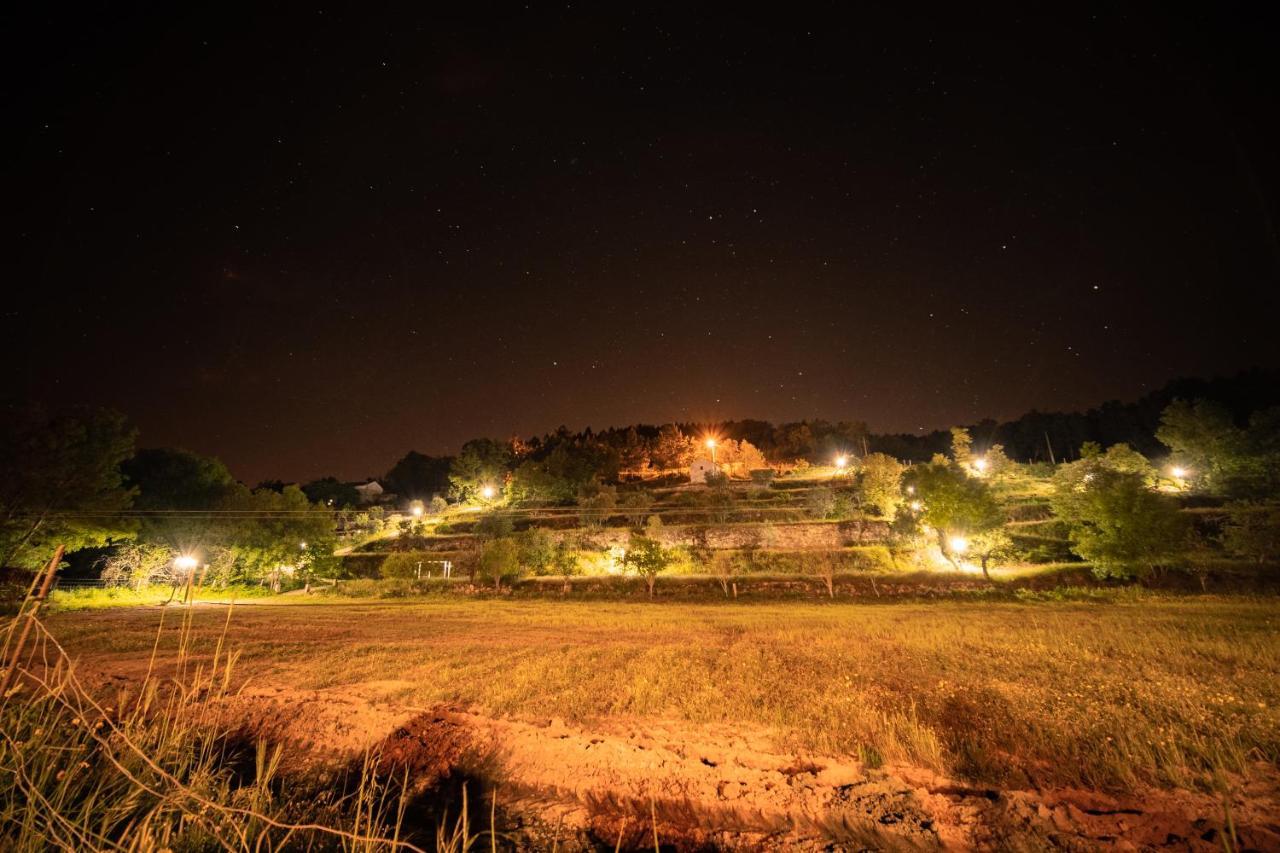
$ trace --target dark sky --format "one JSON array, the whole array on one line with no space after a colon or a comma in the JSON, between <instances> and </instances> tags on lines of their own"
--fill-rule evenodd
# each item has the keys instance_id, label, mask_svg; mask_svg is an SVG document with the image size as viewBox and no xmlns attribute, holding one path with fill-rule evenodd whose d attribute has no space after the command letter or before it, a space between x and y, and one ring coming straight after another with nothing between
<instances>
[{"instance_id":1,"label":"dark sky","mask_svg":"<svg viewBox=\"0 0 1280 853\"><path fill-rule=\"evenodd\" d=\"M44 8L5 19L4 73L6 238L3 355L11 396L117 406L139 424L144 445L177 445L222 457L242 479L378 475L408 449L450 453L468 437L674 420L860 418L879 431L904 431L1135 397L1177 375L1208 375L1279 363L1280 255L1276 240L1278 165L1275 28L1240 5L1207 4L1192 18L1153 10L1067 10L1053 17L824 14L781 5L757 20L676 6L631 13L561 4L518 9L467 4L471 18L403 17L316 7L275 17L193 12L180 3L139 15L102 5L93 13Z\"/></svg>"}]
</instances>

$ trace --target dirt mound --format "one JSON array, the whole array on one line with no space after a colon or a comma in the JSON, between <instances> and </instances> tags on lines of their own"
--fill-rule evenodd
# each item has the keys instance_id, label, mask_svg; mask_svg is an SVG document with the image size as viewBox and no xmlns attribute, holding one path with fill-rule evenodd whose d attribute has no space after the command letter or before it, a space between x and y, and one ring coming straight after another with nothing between
<instances>
[{"instance_id":1,"label":"dirt mound","mask_svg":"<svg viewBox=\"0 0 1280 853\"><path fill-rule=\"evenodd\" d=\"M1240 849L1280 849L1280 778L1273 767L1260 765L1250 784L1237 786L1229 803L1212 794L1153 790L1122 798L1078 790L1000 790L972 787L916 767L867 768L851 758L803 754L777 747L768 731L739 726L693 726L682 722L610 718L584 729L557 719L494 719L461 707L413 708L396 702L408 684L383 681L340 690L301 691L265 687L241 692L228 706L248 731L295 746L295 766L345 760L375 748L383 771L409 774L421 791L460 769L469 776L495 780L498 799L528 845L586 849L601 844L652 849L655 826L659 839L680 849L929 849L933 848L1221 850L1228 807Z\"/></svg>"}]
</instances>

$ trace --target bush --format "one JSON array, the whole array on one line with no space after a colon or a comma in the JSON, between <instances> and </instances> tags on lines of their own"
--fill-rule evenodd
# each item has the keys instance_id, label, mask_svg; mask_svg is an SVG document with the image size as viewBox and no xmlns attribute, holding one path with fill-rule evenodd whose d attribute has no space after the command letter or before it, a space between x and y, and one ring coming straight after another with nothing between
<instances>
[{"instance_id":1,"label":"bush","mask_svg":"<svg viewBox=\"0 0 1280 853\"><path fill-rule=\"evenodd\" d=\"M773 481L776 473L772 468L763 468L761 469L753 469L749 471L749 476L752 481L756 483L767 484Z\"/></svg>"}]
</instances>

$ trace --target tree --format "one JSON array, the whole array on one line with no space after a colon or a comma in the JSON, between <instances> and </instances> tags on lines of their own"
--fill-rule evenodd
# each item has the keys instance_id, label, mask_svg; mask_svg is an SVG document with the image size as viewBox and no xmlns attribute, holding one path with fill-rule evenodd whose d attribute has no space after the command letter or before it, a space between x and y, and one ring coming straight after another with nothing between
<instances>
[{"instance_id":1,"label":"tree","mask_svg":"<svg viewBox=\"0 0 1280 853\"><path fill-rule=\"evenodd\" d=\"M450 469L450 488L453 498L461 502L474 499L480 496L485 488L499 489L503 486L511 460L510 448L508 444L491 439L482 438L471 440L464 444L458 456L453 459Z\"/></svg>"},{"instance_id":2,"label":"tree","mask_svg":"<svg viewBox=\"0 0 1280 853\"><path fill-rule=\"evenodd\" d=\"M415 451L408 451L386 474L383 480L389 490L404 498L427 500L432 496L446 493L450 486L450 476L453 459L449 457L431 457Z\"/></svg>"},{"instance_id":3,"label":"tree","mask_svg":"<svg viewBox=\"0 0 1280 853\"><path fill-rule=\"evenodd\" d=\"M655 540L633 533L627 551L622 560L623 567L636 572L645 578L650 598L654 597L656 577L672 563L674 558L672 553Z\"/></svg>"},{"instance_id":4,"label":"tree","mask_svg":"<svg viewBox=\"0 0 1280 853\"><path fill-rule=\"evenodd\" d=\"M1215 489L1222 487L1224 480L1239 468L1245 455L1247 437L1244 431L1236 426L1230 413L1220 404L1207 400L1186 401L1179 399L1169 404L1162 413L1156 436L1160 442L1170 448L1178 461L1192 470L1208 488Z\"/></svg>"},{"instance_id":5,"label":"tree","mask_svg":"<svg viewBox=\"0 0 1280 853\"><path fill-rule=\"evenodd\" d=\"M629 525L634 528L640 527L644 522L654 502L652 497L648 492L637 490L626 493L619 501L619 506L623 511Z\"/></svg>"},{"instance_id":6,"label":"tree","mask_svg":"<svg viewBox=\"0 0 1280 853\"><path fill-rule=\"evenodd\" d=\"M725 596L729 598L731 586L734 599L737 597L737 585L734 579L742 573L742 561L737 554L724 550L711 552L708 564L712 574L719 581Z\"/></svg>"},{"instance_id":7,"label":"tree","mask_svg":"<svg viewBox=\"0 0 1280 853\"><path fill-rule=\"evenodd\" d=\"M309 482L301 487L308 499L314 503L325 505L335 509L340 509L357 506L359 502L359 494L352 483L344 483L331 476Z\"/></svg>"},{"instance_id":8,"label":"tree","mask_svg":"<svg viewBox=\"0 0 1280 853\"><path fill-rule=\"evenodd\" d=\"M312 572L333 568L333 551L336 538L334 515L325 507L312 504L298 486L289 486L279 493L268 490L249 491L243 487L219 505L222 510L234 513L233 519L227 523L224 544L234 557L236 577L246 580L267 580L277 592L284 574L304 579Z\"/></svg>"},{"instance_id":9,"label":"tree","mask_svg":"<svg viewBox=\"0 0 1280 853\"><path fill-rule=\"evenodd\" d=\"M834 598L834 578L837 570L838 562L836 556L827 550L812 554L812 565L815 576L822 580L830 598Z\"/></svg>"},{"instance_id":10,"label":"tree","mask_svg":"<svg viewBox=\"0 0 1280 853\"><path fill-rule=\"evenodd\" d=\"M480 575L493 581L495 590L501 590L502 578L518 576L520 568L517 544L510 538L505 537L486 542L481 551L479 562Z\"/></svg>"},{"instance_id":11,"label":"tree","mask_svg":"<svg viewBox=\"0 0 1280 853\"><path fill-rule=\"evenodd\" d=\"M956 569L960 568L956 557L967 549L968 539L1001 527L1005 522L1005 516L985 482L970 476L960 467L960 463L940 460L925 465L917 466L908 471L904 479L913 488L920 503L919 519L933 530L941 553Z\"/></svg>"},{"instance_id":12,"label":"tree","mask_svg":"<svg viewBox=\"0 0 1280 853\"><path fill-rule=\"evenodd\" d=\"M875 509L878 514L887 519L893 519L902 500L901 478L906 468L897 460L883 453L871 453L863 459L858 476L858 486L863 504Z\"/></svg>"},{"instance_id":13,"label":"tree","mask_svg":"<svg viewBox=\"0 0 1280 853\"><path fill-rule=\"evenodd\" d=\"M661 427L657 437L654 441L649 454L652 467L661 470L682 469L688 467L696 454L696 443L694 439L683 434L679 427L673 424L666 424Z\"/></svg>"},{"instance_id":14,"label":"tree","mask_svg":"<svg viewBox=\"0 0 1280 853\"><path fill-rule=\"evenodd\" d=\"M551 574L554 567L556 552L556 544L551 534L544 528L532 527L515 535L514 539L518 552L517 559L522 569L536 576Z\"/></svg>"},{"instance_id":15,"label":"tree","mask_svg":"<svg viewBox=\"0 0 1280 853\"><path fill-rule=\"evenodd\" d=\"M605 486L593 483L586 486L578 493L577 504L583 509L582 518L582 524L586 527L596 528L604 526L617 504L617 492L614 486Z\"/></svg>"},{"instance_id":16,"label":"tree","mask_svg":"<svg viewBox=\"0 0 1280 853\"><path fill-rule=\"evenodd\" d=\"M562 540L556 544L552 557L553 573L563 576L563 591L567 594L570 588L569 578L581 572L578 554L566 541Z\"/></svg>"},{"instance_id":17,"label":"tree","mask_svg":"<svg viewBox=\"0 0 1280 853\"><path fill-rule=\"evenodd\" d=\"M109 585L126 585L136 588L152 583L175 582L174 565L175 552L168 548L148 543L126 542L114 547L102 562L101 579Z\"/></svg>"},{"instance_id":18,"label":"tree","mask_svg":"<svg viewBox=\"0 0 1280 853\"><path fill-rule=\"evenodd\" d=\"M1155 572L1173 563L1185 547L1189 526L1173 500L1149 489L1140 474L1101 468L1076 482L1065 480L1056 482L1052 503L1055 513L1069 525L1073 550L1084 559L1094 563L1094 572L1100 576L1127 577Z\"/></svg>"},{"instance_id":19,"label":"tree","mask_svg":"<svg viewBox=\"0 0 1280 853\"><path fill-rule=\"evenodd\" d=\"M597 443L572 444L566 441L558 444L545 457L525 460L516 470L512 480L511 491L514 496L521 499L537 499L571 503L580 492L601 481L616 479L618 471L618 456L615 451Z\"/></svg>"},{"instance_id":20,"label":"tree","mask_svg":"<svg viewBox=\"0 0 1280 853\"><path fill-rule=\"evenodd\" d=\"M510 536L515 528L510 516L504 513L496 512L488 512L475 524L474 532L482 541L488 541Z\"/></svg>"},{"instance_id":21,"label":"tree","mask_svg":"<svg viewBox=\"0 0 1280 853\"><path fill-rule=\"evenodd\" d=\"M1254 560L1260 565L1280 555L1280 506L1241 501L1231 503L1226 506L1227 517L1223 525L1220 541L1226 551L1233 556Z\"/></svg>"},{"instance_id":22,"label":"tree","mask_svg":"<svg viewBox=\"0 0 1280 853\"><path fill-rule=\"evenodd\" d=\"M118 514L130 507L135 493L122 479L120 465L132 455L136 432L120 414L103 410L78 410L56 416L34 407L20 410L6 409L0 417L0 469L4 474L0 488L0 566L35 568L47 562L55 547L63 543L69 552L132 537L135 526Z\"/></svg>"},{"instance_id":23,"label":"tree","mask_svg":"<svg viewBox=\"0 0 1280 853\"><path fill-rule=\"evenodd\" d=\"M1003 528L997 527L976 534L968 538L968 553L978 558L984 577L990 582L989 565L994 562L1013 559L1017 556L1018 552L1011 538Z\"/></svg>"},{"instance_id":24,"label":"tree","mask_svg":"<svg viewBox=\"0 0 1280 853\"><path fill-rule=\"evenodd\" d=\"M961 427L952 427L950 431L951 435L951 458L962 467L968 468L972 461L972 440L968 429Z\"/></svg>"}]
</instances>

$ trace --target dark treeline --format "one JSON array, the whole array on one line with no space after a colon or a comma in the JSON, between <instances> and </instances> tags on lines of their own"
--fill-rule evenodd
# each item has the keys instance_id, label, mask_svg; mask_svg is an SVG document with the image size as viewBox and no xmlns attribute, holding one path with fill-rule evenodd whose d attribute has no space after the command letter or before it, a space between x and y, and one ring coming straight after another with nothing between
<instances>
[{"instance_id":1,"label":"dark treeline","mask_svg":"<svg viewBox=\"0 0 1280 853\"><path fill-rule=\"evenodd\" d=\"M744 442L759 450L767 462L786 462L802 459L826 465L838 454L884 453L906 462L922 462L949 450L952 436L946 429L919 434L873 434L864 421L807 420L776 425L767 421L748 419L712 424L682 423L660 425L644 424L574 432L565 427L548 434L527 439L514 438L504 446L484 438L468 444L464 457L483 444L484 456L508 455L505 461L493 459L495 466L511 468L524 461L542 462L569 451L607 456L592 463L606 478L620 470L634 470L649 465L660 467L684 465L706 437L713 436L723 442ZM1107 447L1121 442L1152 458L1169 452L1155 437L1162 411L1175 399L1208 400L1221 404L1243 427L1251 413L1280 404L1280 370L1253 369L1230 377L1207 379L1179 378L1133 402L1110 401L1085 412L1031 412L1006 423L990 419L967 425L977 452L999 443L1010 458L1023 462L1069 461L1079 457L1080 448L1088 441ZM449 493L455 456L430 457L412 450L384 475L383 485L398 495L418 497ZM337 496L332 490L345 488L330 478L303 487L314 500L339 496L338 503L354 502L354 494Z\"/></svg>"}]
</instances>

